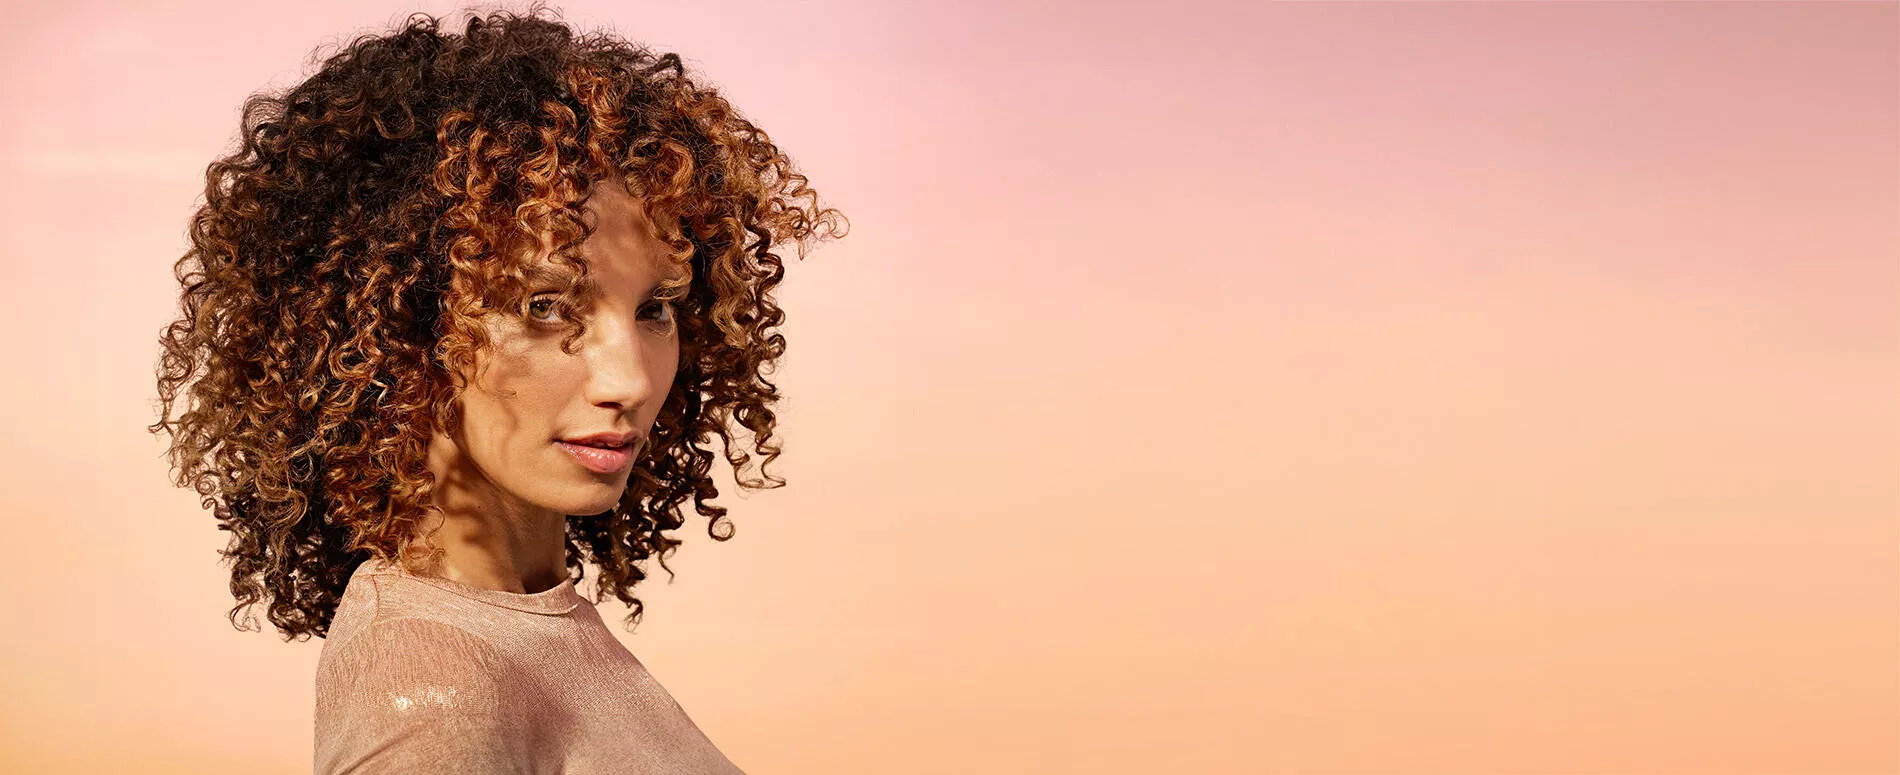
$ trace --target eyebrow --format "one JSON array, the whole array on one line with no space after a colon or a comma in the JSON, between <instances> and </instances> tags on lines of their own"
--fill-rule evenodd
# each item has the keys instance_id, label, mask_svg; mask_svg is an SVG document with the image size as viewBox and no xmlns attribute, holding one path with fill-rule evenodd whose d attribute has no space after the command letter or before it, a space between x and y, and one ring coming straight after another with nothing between
<instances>
[{"instance_id":1,"label":"eyebrow","mask_svg":"<svg viewBox=\"0 0 1900 775\"><path fill-rule=\"evenodd\" d=\"M579 274L576 270L563 266L558 266L551 263L543 262L529 265L524 270L525 277L531 282L536 284L551 283L564 283L578 278Z\"/></svg>"},{"instance_id":2,"label":"eyebrow","mask_svg":"<svg viewBox=\"0 0 1900 775\"><path fill-rule=\"evenodd\" d=\"M646 293L650 295L667 282L676 280L685 282L690 280L690 272L683 273L674 268L669 266L664 274L656 276L646 289Z\"/></svg>"},{"instance_id":3,"label":"eyebrow","mask_svg":"<svg viewBox=\"0 0 1900 775\"><path fill-rule=\"evenodd\" d=\"M579 279L579 273L574 269L548 263L539 263L527 267L524 272L529 282L535 285L552 284L564 284ZM654 298L663 284L672 279L686 279L686 275L675 273L656 277L642 290L643 298ZM678 290L673 292L673 297L684 295L687 286L683 286ZM598 275L592 275L589 282L597 282Z\"/></svg>"}]
</instances>

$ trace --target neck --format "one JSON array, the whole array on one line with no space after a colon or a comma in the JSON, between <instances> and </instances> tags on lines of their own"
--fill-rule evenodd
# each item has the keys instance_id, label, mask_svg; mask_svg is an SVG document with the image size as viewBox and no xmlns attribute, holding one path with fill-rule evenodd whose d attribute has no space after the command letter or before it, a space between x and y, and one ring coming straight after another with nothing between
<instances>
[{"instance_id":1,"label":"neck","mask_svg":"<svg viewBox=\"0 0 1900 775\"><path fill-rule=\"evenodd\" d=\"M536 593L555 587L568 578L566 562L566 515L519 501L494 486L460 455L452 454L446 444L431 448L430 467L436 480L430 513L419 526L418 536L424 548L441 548L440 563L432 563L428 572L469 586L516 593Z\"/></svg>"},{"instance_id":2,"label":"neck","mask_svg":"<svg viewBox=\"0 0 1900 775\"><path fill-rule=\"evenodd\" d=\"M551 589L567 579L565 535L565 517L551 512L532 514L503 513L496 510L473 511L438 509L426 538L429 546L443 549L437 575L475 587L518 593L535 593Z\"/></svg>"}]
</instances>

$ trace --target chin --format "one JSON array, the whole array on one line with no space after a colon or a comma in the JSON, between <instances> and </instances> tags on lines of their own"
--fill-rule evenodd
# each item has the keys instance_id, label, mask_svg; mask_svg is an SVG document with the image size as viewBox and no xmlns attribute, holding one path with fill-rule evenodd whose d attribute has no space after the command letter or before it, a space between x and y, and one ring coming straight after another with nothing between
<instances>
[{"instance_id":1,"label":"chin","mask_svg":"<svg viewBox=\"0 0 1900 775\"><path fill-rule=\"evenodd\" d=\"M601 483L578 487L561 497L552 499L551 508L566 515L591 515L598 514L611 510L619 504L625 489L625 479L612 483Z\"/></svg>"}]
</instances>

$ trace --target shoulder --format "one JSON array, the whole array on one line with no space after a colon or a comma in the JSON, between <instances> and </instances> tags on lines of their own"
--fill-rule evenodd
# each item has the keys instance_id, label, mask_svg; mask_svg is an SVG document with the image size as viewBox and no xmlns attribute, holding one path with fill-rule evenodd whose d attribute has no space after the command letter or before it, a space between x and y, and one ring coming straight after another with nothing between
<instances>
[{"instance_id":1,"label":"shoulder","mask_svg":"<svg viewBox=\"0 0 1900 775\"><path fill-rule=\"evenodd\" d=\"M522 695L498 648L454 624L423 618L374 619L342 643L320 665L316 683L316 752L318 772L437 772L436 767L450 767L449 771L486 771L509 768L532 758Z\"/></svg>"},{"instance_id":2,"label":"shoulder","mask_svg":"<svg viewBox=\"0 0 1900 775\"><path fill-rule=\"evenodd\" d=\"M415 588L417 584L401 577L383 573L359 571L339 600L320 660L319 673L333 672L328 663L353 655L358 662L367 658L372 651L377 656L399 656L404 652L418 650L442 650L444 658L492 659L495 650L479 638L472 627L448 614L448 609Z\"/></svg>"},{"instance_id":3,"label":"shoulder","mask_svg":"<svg viewBox=\"0 0 1900 775\"><path fill-rule=\"evenodd\" d=\"M501 681L511 672L499 648L456 624L425 617L376 618L349 634L324 661L319 670L318 691L321 696L325 689L347 690L362 702L392 694L395 706L405 705L400 696L408 691L412 704L424 696L448 691L459 695L460 704L485 701L504 688Z\"/></svg>"},{"instance_id":4,"label":"shoulder","mask_svg":"<svg viewBox=\"0 0 1900 775\"><path fill-rule=\"evenodd\" d=\"M317 712L331 716L352 716L358 720L385 720L458 716L470 724L504 724L511 702L513 674L497 647L451 623L418 617L374 620L324 658L317 670Z\"/></svg>"}]
</instances>

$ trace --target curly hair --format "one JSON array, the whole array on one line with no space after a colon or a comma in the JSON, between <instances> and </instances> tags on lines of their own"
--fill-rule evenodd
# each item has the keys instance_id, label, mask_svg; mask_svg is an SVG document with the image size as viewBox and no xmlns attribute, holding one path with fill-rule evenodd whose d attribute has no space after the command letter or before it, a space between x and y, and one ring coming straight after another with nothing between
<instances>
[{"instance_id":1,"label":"curly hair","mask_svg":"<svg viewBox=\"0 0 1900 775\"><path fill-rule=\"evenodd\" d=\"M625 624L636 626L645 607L631 592L651 556L665 569L688 495L718 542L734 534L709 473L716 434L742 488L783 487L765 468L781 451L772 439L778 388L767 378L785 349L782 311L770 297L784 273L775 247L791 241L802 260L809 245L846 232L768 135L738 113L716 90L689 79L680 58L604 33L577 34L538 3L525 11L470 15L459 35L428 14L413 14L385 35L360 35L327 58L315 74L282 92L252 94L243 105L238 148L208 166L203 201L189 224L190 249L174 264L182 312L159 336L159 419L148 431L169 433L173 481L196 490L231 539L220 555L231 567L232 621L261 600L286 641L324 635L355 566L377 557L420 568L410 545L437 484L424 459L433 431L456 429L469 369L489 340L478 320L490 310L520 309L531 290L531 263L512 247L535 242L566 258L593 232L583 211L590 182L617 176L640 198L684 276L674 292L682 359L650 439L615 509L566 518L566 563L576 581L598 566L597 602L609 592L633 608ZM748 454L733 443L729 420L750 432L762 479L747 476ZM563 304L585 296L589 275L583 262L561 295ZM561 346L567 350L586 327L577 317ZM189 406L171 417L182 394Z\"/></svg>"}]
</instances>

